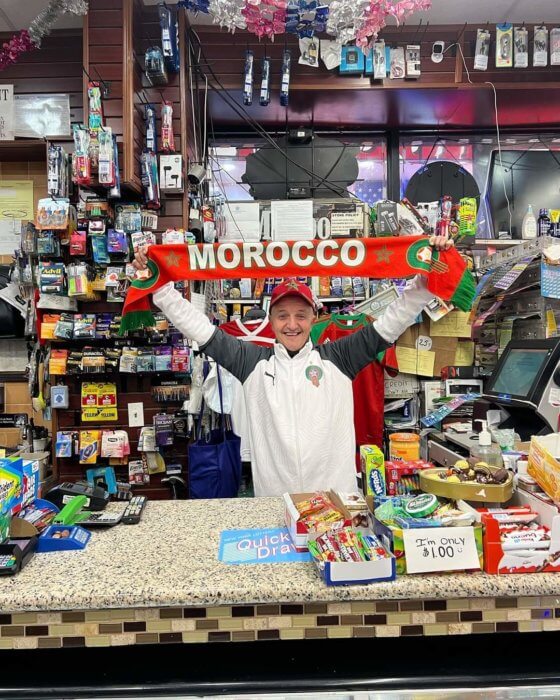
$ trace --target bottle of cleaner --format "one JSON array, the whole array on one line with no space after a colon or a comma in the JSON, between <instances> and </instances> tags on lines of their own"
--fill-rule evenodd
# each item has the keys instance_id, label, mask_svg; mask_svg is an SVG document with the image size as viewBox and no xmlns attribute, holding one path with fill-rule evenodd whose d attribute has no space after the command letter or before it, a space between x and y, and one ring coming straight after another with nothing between
<instances>
[{"instance_id":1,"label":"bottle of cleaner","mask_svg":"<svg viewBox=\"0 0 560 700\"><path fill-rule=\"evenodd\" d=\"M541 209L538 220L538 236L548 235L550 227L551 221L548 210L546 209Z\"/></svg>"},{"instance_id":2,"label":"bottle of cleaner","mask_svg":"<svg viewBox=\"0 0 560 700\"><path fill-rule=\"evenodd\" d=\"M537 221L535 216L533 212L532 205L528 205L528 207L522 223L522 239L527 240L533 239L537 238Z\"/></svg>"},{"instance_id":3,"label":"bottle of cleaner","mask_svg":"<svg viewBox=\"0 0 560 700\"><path fill-rule=\"evenodd\" d=\"M478 462L484 462L489 466L498 468L503 466L502 454L500 448L492 443L491 435L487 428L487 421L481 419L482 426L482 430L479 434L478 445L471 447L471 457L473 458Z\"/></svg>"}]
</instances>

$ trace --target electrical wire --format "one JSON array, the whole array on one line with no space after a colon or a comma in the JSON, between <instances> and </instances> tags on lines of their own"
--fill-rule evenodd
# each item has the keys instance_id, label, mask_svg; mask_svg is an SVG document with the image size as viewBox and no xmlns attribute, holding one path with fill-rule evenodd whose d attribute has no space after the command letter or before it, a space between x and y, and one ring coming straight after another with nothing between
<instances>
[{"instance_id":1,"label":"electrical wire","mask_svg":"<svg viewBox=\"0 0 560 700\"><path fill-rule=\"evenodd\" d=\"M203 152L202 159L202 163L205 164L206 163L207 143L207 113L208 91L208 79L205 75L205 91L204 102L203 125L203 129L202 152Z\"/></svg>"},{"instance_id":2,"label":"electrical wire","mask_svg":"<svg viewBox=\"0 0 560 700\"><path fill-rule=\"evenodd\" d=\"M512 234L512 222L513 216L511 208L511 204L508 196L505 182L503 161L502 158L501 139L500 132L498 108L497 101L497 93L495 85L490 81L484 81L484 84L490 85L493 91L495 117L496 133L498 149L498 155L500 164L504 194L507 203L507 207L509 218L509 233ZM457 43L456 45L461 55L462 60L467 76L468 81L471 85L475 85L471 79L464 55L461 45Z\"/></svg>"},{"instance_id":3,"label":"electrical wire","mask_svg":"<svg viewBox=\"0 0 560 700\"><path fill-rule=\"evenodd\" d=\"M197 122L195 113L194 100L194 91L192 73L192 63L189 59L189 88L191 100L191 106L192 124L194 144L194 149L195 157L198 163L199 154L197 139Z\"/></svg>"},{"instance_id":4,"label":"electrical wire","mask_svg":"<svg viewBox=\"0 0 560 700\"><path fill-rule=\"evenodd\" d=\"M209 84L210 88L215 91L219 98L223 101L239 116L260 135L269 142L271 146L280 152L286 160L302 170L314 178L320 179L316 173L290 158L286 152L275 142L261 125L240 105L235 100L230 94L230 92L222 83L206 59L202 47L202 43L196 32L190 27L187 31L196 37L199 47L200 54L204 60L205 64L214 80L220 89L218 89L215 85ZM325 182L326 186L338 196L350 194L346 188L342 187L333 182ZM322 179L319 184L323 184Z\"/></svg>"}]
</instances>

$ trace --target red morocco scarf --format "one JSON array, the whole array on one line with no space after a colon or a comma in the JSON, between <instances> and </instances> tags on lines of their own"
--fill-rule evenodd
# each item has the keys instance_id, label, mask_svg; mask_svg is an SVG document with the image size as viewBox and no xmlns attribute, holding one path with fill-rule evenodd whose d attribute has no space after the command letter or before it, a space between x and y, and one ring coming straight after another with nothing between
<instances>
[{"instance_id":1,"label":"red morocco scarf","mask_svg":"<svg viewBox=\"0 0 560 700\"><path fill-rule=\"evenodd\" d=\"M185 280L218 280L222 279L313 276L357 276L378 279L407 277L422 273L427 279L428 289L436 296L451 302L460 309L466 311L470 309L475 295L475 285L466 264L455 248L445 251L437 251L430 246L426 236L365 238L264 242L229 242L213 244L183 245L153 245L148 250L148 267L152 275L149 279L133 280L124 303L121 333L154 324L149 296L169 282Z\"/></svg>"}]
</instances>

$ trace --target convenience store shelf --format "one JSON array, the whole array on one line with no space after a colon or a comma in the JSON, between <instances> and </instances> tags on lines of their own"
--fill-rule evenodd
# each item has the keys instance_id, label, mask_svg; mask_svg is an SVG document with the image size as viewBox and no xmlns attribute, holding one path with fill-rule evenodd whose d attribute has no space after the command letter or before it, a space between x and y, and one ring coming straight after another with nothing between
<instances>
[{"instance_id":1,"label":"convenience store shelf","mask_svg":"<svg viewBox=\"0 0 560 700\"><path fill-rule=\"evenodd\" d=\"M502 250L519 245L525 241L518 239L476 239L473 241L467 241L458 243L457 245L458 249L477 250L485 251L489 248L494 248L497 250Z\"/></svg>"},{"instance_id":2,"label":"convenience store shelf","mask_svg":"<svg viewBox=\"0 0 560 700\"><path fill-rule=\"evenodd\" d=\"M319 297L319 300L324 303L349 301L356 302L364 301L367 298L363 295L354 297L350 296L338 297ZM228 305L237 304L261 304L261 299L243 299L235 299L213 300L212 304L220 304L220 303Z\"/></svg>"}]
</instances>

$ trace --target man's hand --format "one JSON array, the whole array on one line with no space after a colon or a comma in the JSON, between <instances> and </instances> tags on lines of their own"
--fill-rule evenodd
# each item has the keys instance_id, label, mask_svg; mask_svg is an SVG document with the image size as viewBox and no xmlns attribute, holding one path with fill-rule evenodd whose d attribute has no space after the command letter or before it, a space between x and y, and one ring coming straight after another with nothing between
<instances>
[{"instance_id":1,"label":"man's hand","mask_svg":"<svg viewBox=\"0 0 560 700\"><path fill-rule=\"evenodd\" d=\"M147 270L147 266L148 260L147 254L148 246L141 246L136 253L132 264L137 271L142 271Z\"/></svg>"},{"instance_id":2,"label":"man's hand","mask_svg":"<svg viewBox=\"0 0 560 700\"><path fill-rule=\"evenodd\" d=\"M438 251L444 251L448 250L454 246L454 241L446 236L431 236L429 240L430 245L434 247Z\"/></svg>"}]
</instances>

